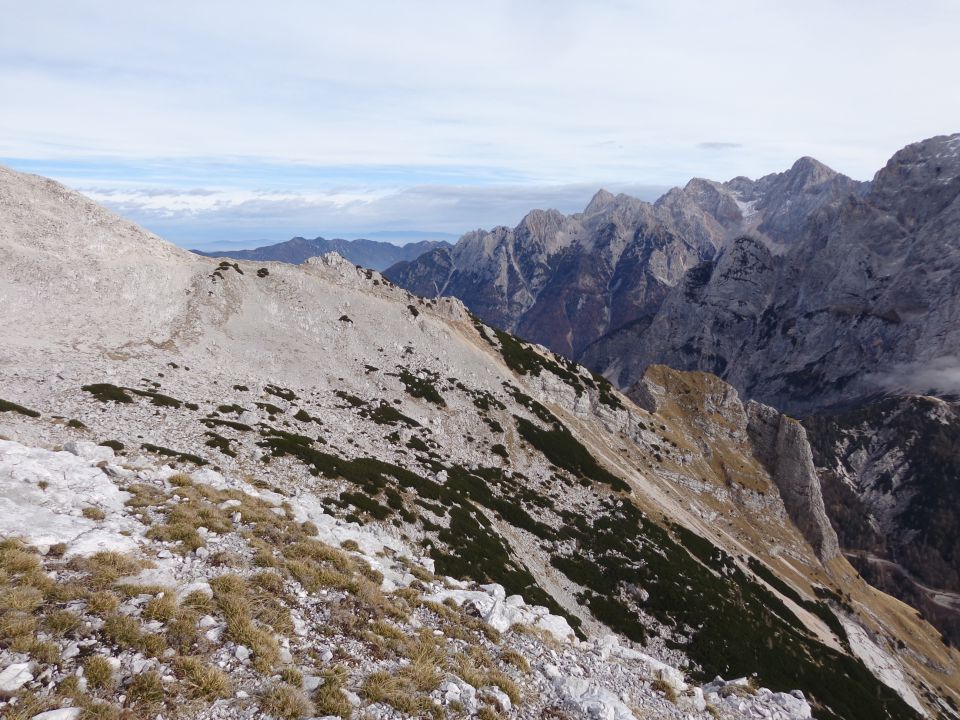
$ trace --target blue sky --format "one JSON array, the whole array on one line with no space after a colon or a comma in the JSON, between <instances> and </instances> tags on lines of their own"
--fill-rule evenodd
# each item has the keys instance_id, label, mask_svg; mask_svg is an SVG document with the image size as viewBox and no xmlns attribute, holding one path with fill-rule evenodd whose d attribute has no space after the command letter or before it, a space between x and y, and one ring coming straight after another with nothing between
<instances>
[{"instance_id":1,"label":"blue sky","mask_svg":"<svg viewBox=\"0 0 960 720\"><path fill-rule=\"evenodd\" d=\"M960 3L934 0L915 2L659 2L534 0L506 2L219 2L0 2L0 94L0 163L60 179L177 243L198 247L224 247L304 235L455 236L471 228L515 223L533 206L578 211L600 186L649 198L696 175L719 179L784 170L799 156L810 155L858 179L868 179L894 151L913 140L958 130L960 94L955 91Z\"/></svg>"}]
</instances>

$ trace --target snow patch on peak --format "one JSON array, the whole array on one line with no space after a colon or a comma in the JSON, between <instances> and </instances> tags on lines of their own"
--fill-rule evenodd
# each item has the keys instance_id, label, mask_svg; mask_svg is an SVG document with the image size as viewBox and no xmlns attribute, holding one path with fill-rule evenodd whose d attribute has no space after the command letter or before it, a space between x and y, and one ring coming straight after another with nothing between
<instances>
[{"instance_id":1,"label":"snow patch on peak","mask_svg":"<svg viewBox=\"0 0 960 720\"><path fill-rule=\"evenodd\" d=\"M738 196L733 199L739 210L744 221L748 221L755 217L758 213L756 208L757 200L745 201L741 200Z\"/></svg>"}]
</instances>

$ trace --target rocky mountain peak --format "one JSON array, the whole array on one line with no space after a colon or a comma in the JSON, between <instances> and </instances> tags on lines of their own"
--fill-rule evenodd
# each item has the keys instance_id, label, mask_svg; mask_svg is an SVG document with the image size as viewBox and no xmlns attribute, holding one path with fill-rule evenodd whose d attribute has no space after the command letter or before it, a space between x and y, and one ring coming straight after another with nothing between
<instances>
[{"instance_id":1,"label":"rocky mountain peak","mask_svg":"<svg viewBox=\"0 0 960 720\"><path fill-rule=\"evenodd\" d=\"M913 228L943 210L960 195L960 133L940 136L909 145L896 153L874 177L870 199L873 204L896 215L899 221L908 228Z\"/></svg>"},{"instance_id":2,"label":"rocky mountain peak","mask_svg":"<svg viewBox=\"0 0 960 720\"><path fill-rule=\"evenodd\" d=\"M143 253L170 258L186 258L191 254L182 250L100 206L81 194L47 178L14 171L0 164L0 244L1 248L28 247L35 251L48 252L61 257L69 257L73 265L82 259L102 259L133 258Z\"/></svg>"},{"instance_id":3,"label":"rocky mountain peak","mask_svg":"<svg viewBox=\"0 0 960 720\"><path fill-rule=\"evenodd\" d=\"M955 134L938 136L908 145L893 155L885 166L875 175L875 184L883 186L892 181L902 182L920 176L948 181L960 171L960 132Z\"/></svg>"},{"instance_id":4,"label":"rocky mountain peak","mask_svg":"<svg viewBox=\"0 0 960 720\"><path fill-rule=\"evenodd\" d=\"M594 195L586 207L583 214L588 216L599 212L608 206L615 200L615 196L610 192L604 189L599 189Z\"/></svg>"},{"instance_id":5,"label":"rocky mountain peak","mask_svg":"<svg viewBox=\"0 0 960 720\"><path fill-rule=\"evenodd\" d=\"M708 179L696 177L689 180L683 189L685 193L695 196L714 195L721 191L722 184Z\"/></svg>"},{"instance_id":6,"label":"rocky mountain peak","mask_svg":"<svg viewBox=\"0 0 960 720\"><path fill-rule=\"evenodd\" d=\"M521 221L518 227L519 230L525 231L541 240L545 240L548 235L558 230L562 225L566 218L562 213L555 209L535 209L528 212Z\"/></svg>"},{"instance_id":7,"label":"rocky mountain peak","mask_svg":"<svg viewBox=\"0 0 960 720\"><path fill-rule=\"evenodd\" d=\"M785 174L790 181L798 184L802 187L808 187L822 183L835 177L840 174L811 156L803 156L797 160Z\"/></svg>"},{"instance_id":8,"label":"rocky mountain peak","mask_svg":"<svg viewBox=\"0 0 960 720\"><path fill-rule=\"evenodd\" d=\"M759 222L758 230L771 241L773 247L785 248L793 245L802 238L809 219L820 209L841 198L851 194L862 194L866 185L835 171L811 157L801 157L787 171L765 176L741 193L742 200L749 201L751 212L757 213Z\"/></svg>"}]
</instances>

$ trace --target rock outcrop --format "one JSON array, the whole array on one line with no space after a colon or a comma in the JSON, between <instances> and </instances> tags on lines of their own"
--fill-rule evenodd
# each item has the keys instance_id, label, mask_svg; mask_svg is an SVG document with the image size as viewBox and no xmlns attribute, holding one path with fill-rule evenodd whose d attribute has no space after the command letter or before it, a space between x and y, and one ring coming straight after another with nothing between
<instances>
[{"instance_id":1,"label":"rock outcrop","mask_svg":"<svg viewBox=\"0 0 960 720\"><path fill-rule=\"evenodd\" d=\"M698 436L725 478L747 487L757 487L755 478L760 474L741 463L744 454L752 454L766 472L782 501L784 510L823 563L827 563L839 555L838 539L825 509L819 481L804 427L799 422L755 401L742 402L736 389L713 375L695 371L683 372L658 365L649 367L640 381L626 393L641 407L660 416L682 414L690 424L698 428Z\"/></svg>"},{"instance_id":2,"label":"rock outcrop","mask_svg":"<svg viewBox=\"0 0 960 720\"><path fill-rule=\"evenodd\" d=\"M868 581L919 609L956 644L960 644L960 558L956 531L960 516L960 403L924 396L890 397L845 413L820 415L804 419L826 504L844 551Z\"/></svg>"},{"instance_id":3,"label":"rock outcrop","mask_svg":"<svg viewBox=\"0 0 960 720\"><path fill-rule=\"evenodd\" d=\"M814 548L822 561L827 562L839 554L838 538L827 515L806 432L799 422L782 414L773 408L750 400L745 408L748 419L747 429L757 457L768 470L779 490L790 518Z\"/></svg>"}]
</instances>

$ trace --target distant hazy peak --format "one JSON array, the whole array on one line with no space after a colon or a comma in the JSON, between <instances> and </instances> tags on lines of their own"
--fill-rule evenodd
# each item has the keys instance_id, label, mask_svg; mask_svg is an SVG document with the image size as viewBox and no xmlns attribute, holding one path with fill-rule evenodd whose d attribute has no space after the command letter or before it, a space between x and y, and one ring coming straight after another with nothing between
<instances>
[{"instance_id":1,"label":"distant hazy peak","mask_svg":"<svg viewBox=\"0 0 960 720\"><path fill-rule=\"evenodd\" d=\"M590 215L601 211L615 200L615 196L610 192L604 189L599 189L594 195L584 210L584 215Z\"/></svg>"},{"instance_id":2,"label":"distant hazy peak","mask_svg":"<svg viewBox=\"0 0 960 720\"><path fill-rule=\"evenodd\" d=\"M803 156L796 161L786 173L786 176L803 180L807 184L815 184L822 182L840 174L831 168L812 157L808 156Z\"/></svg>"},{"instance_id":3,"label":"distant hazy peak","mask_svg":"<svg viewBox=\"0 0 960 720\"><path fill-rule=\"evenodd\" d=\"M295 264L301 263L310 257L335 251L355 264L377 270L383 270L397 262L410 261L438 247L450 247L447 242L426 240L399 246L388 242L365 239L346 240L341 238L327 239L320 236L312 239L297 236L285 242L248 249L238 250L212 250L206 251L194 250L195 253L211 257L227 257L238 259L285 262Z\"/></svg>"}]
</instances>

